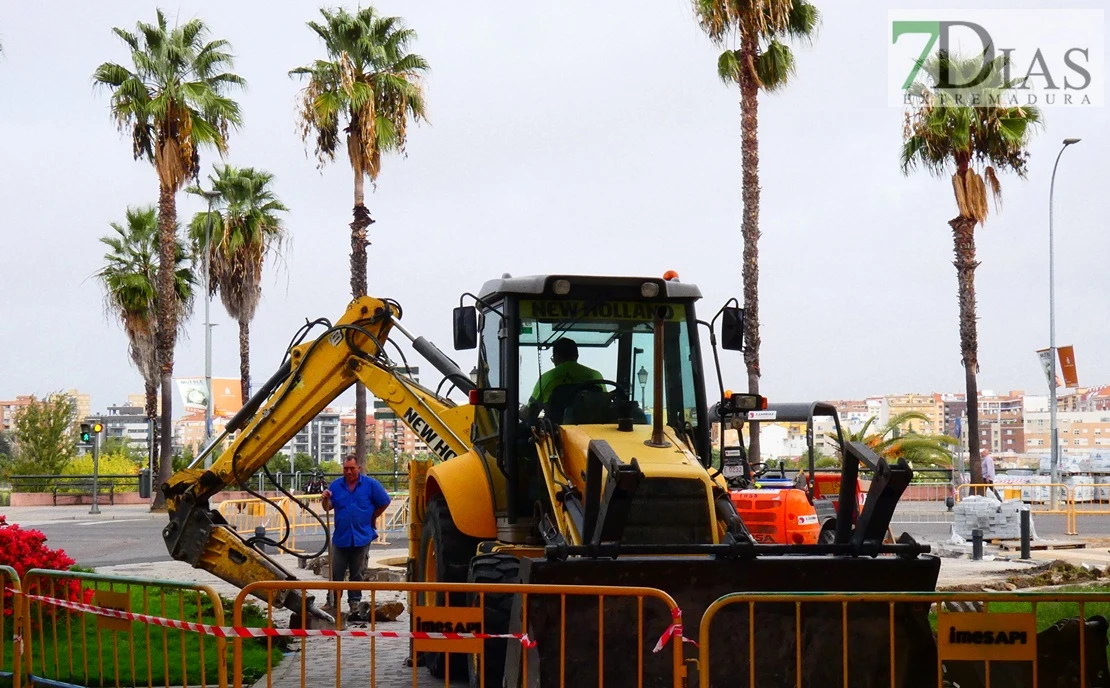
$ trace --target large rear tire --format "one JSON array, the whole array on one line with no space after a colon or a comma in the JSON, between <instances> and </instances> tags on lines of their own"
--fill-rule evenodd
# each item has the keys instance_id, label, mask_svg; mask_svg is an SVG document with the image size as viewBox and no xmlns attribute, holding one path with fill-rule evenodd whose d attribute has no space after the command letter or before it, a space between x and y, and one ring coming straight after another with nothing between
<instances>
[{"instance_id":1,"label":"large rear tire","mask_svg":"<svg viewBox=\"0 0 1110 688\"><path fill-rule=\"evenodd\" d=\"M426 508L416 573L418 582L466 582L469 564L477 549L478 540L461 533L454 524L445 499L439 495L431 500ZM447 673L447 662L450 657L450 673L452 678L463 678L467 672L467 655L456 653L423 653L425 665L434 678L444 678ZM466 593L445 593L419 593L418 605L426 606L467 606Z\"/></svg>"},{"instance_id":2,"label":"large rear tire","mask_svg":"<svg viewBox=\"0 0 1110 688\"><path fill-rule=\"evenodd\" d=\"M495 553L475 556L470 563L468 582L488 584L520 583L520 560L511 554ZM471 688L479 688L482 684L480 676L484 673L486 688L502 687L506 667L505 665L508 640L485 640L484 645L484 672L480 655L470 655L469 668L469 679ZM470 606L483 607L483 632L493 634L504 634L509 632L511 615L514 595L485 593L483 601L478 593L470 593Z\"/></svg>"}]
</instances>

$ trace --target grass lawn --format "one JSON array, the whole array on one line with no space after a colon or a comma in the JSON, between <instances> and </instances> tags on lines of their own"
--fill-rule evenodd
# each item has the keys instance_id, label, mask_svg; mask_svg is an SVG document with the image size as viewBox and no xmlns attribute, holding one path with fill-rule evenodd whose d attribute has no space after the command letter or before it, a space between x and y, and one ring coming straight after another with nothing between
<instances>
[{"instance_id":1,"label":"grass lawn","mask_svg":"<svg viewBox=\"0 0 1110 688\"><path fill-rule=\"evenodd\" d=\"M1062 619L1079 617L1079 602L1041 602L1036 605L1037 632L1044 630ZM994 613L1028 613L1033 611L1033 605L1028 602L991 602L987 607L988 611ZM1086 619L1098 614L1110 620L1110 602L1086 602L1083 611ZM1063 586L1051 592L1072 593L1110 593L1110 586L1101 585L1099 586ZM932 628L936 630L936 613L932 612L929 617ZM990 593L982 595L985 601L990 601Z\"/></svg>"},{"instance_id":2,"label":"grass lawn","mask_svg":"<svg viewBox=\"0 0 1110 688\"><path fill-rule=\"evenodd\" d=\"M36 676L85 686L216 685L218 680L217 638L135 622L104 619L91 614L69 611L32 603L30 610L32 624L31 643L33 650L31 673ZM209 624L215 623L211 602L195 591L127 586L99 582L98 590L120 593L129 598L131 612ZM244 683L250 683L266 674L268 654L272 665L277 665L282 656L283 639L276 639L268 652L266 639L244 639L242 661ZM12 665L12 630L9 616L4 627L1 670L10 672ZM265 626L267 618L252 604L244 609L244 626ZM228 639L224 661L229 682L233 674L233 644ZM232 625L232 603L224 599L224 625ZM122 624L122 630L104 629L104 622Z\"/></svg>"}]
</instances>

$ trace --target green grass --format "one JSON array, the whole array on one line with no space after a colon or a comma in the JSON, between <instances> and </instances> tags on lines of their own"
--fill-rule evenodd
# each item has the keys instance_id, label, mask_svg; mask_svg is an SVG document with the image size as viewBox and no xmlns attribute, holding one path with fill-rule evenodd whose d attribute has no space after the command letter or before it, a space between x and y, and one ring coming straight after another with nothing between
<instances>
[{"instance_id":1,"label":"green grass","mask_svg":"<svg viewBox=\"0 0 1110 688\"><path fill-rule=\"evenodd\" d=\"M1044 630L1062 619L1079 617L1079 602L1041 602L1036 605L1037 632ZM992 602L986 607L990 613L1028 613L1033 611L1033 604L1028 602ZM1098 614L1110 620L1110 602L1087 602L1082 609L1086 619ZM1071 593L1079 592L1088 593L1103 593L1110 592L1110 586L1103 585L1099 586L1063 586L1050 592ZM929 616L930 624L934 632L936 631L937 617L935 612L931 612ZM984 594L983 599L990 602L990 594Z\"/></svg>"},{"instance_id":2,"label":"green grass","mask_svg":"<svg viewBox=\"0 0 1110 688\"><path fill-rule=\"evenodd\" d=\"M114 631L98 627L98 616L59 609L51 615L51 607L33 603L31 609L33 658L30 673L40 677L87 686L186 685L218 685L217 638L135 622L126 630ZM211 624L215 622L211 601L194 591L126 586L115 582L110 590L128 593L131 612ZM266 639L243 640L242 665L244 682L249 684L266 674L268 657L272 665L277 665L281 660L286 641L276 638L268 650ZM0 671L11 671L13 659L11 617L5 619ZM267 626L266 618L255 605L244 607L244 626ZM233 642L227 640L225 662L229 683L233 675ZM232 626L232 603L224 599L224 625ZM100 581L99 590L109 590L108 584Z\"/></svg>"}]
</instances>

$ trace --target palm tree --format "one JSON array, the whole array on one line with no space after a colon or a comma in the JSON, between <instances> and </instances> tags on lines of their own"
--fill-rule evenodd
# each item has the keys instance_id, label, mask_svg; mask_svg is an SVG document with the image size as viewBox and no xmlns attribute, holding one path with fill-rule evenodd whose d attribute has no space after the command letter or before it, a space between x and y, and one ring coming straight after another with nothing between
<instances>
[{"instance_id":1,"label":"palm tree","mask_svg":"<svg viewBox=\"0 0 1110 688\"><path fill-rule=\"evenodd\" d=\"M278 214L288 210L276 197L271 187L274 177L270 173L250 167L238 168L227 165L215 168L216 176L208 176L214 192L211 216L208 211L196 213L190 226L190 237L197 255L207 251L209 258L209 295L219 292L222 302L229 315L238 322L242 397L244 402L250 397L249 327L261 297L262 268L267 254L272 250L278 250L287 233ZM191 187L186 191L199 195L204 193L197 187ZM205 243L210 228L211 243Z\"/></svg>"},{"instance_id":2,"label":"palm tree","mask_svg":"<svg viewBox=\"0 0 1110 688\"><path fill-rule=\"evenodd\" d=\"M197 18L170 29L163 11L157 10L155 24L137 22L135 33L117 27L112 30L130 50L132 69L110 62L102 63L93 74L94 83L111 89L110 111L120 131L131 137L134 158L151 161L159 178L158 222L160 256L155 298L157 358L161 374L161 426L164 431L172 427L172 404L171 383L178 326L173 265L177 254L176 193L199 173L199 148L209 146L224 154L229 129L241 124L239 105L225 94L233 87L244 86L243 79L228 71L234 63L226 40L207 41L208 27ZM164 483L172 473L172 432L162 432L159 481ZM154 506L159 509L165 501L159 491Z\"/></svg>"},{"instance_id":3,"label":"palm tree","mask_svg":"<svg viewBox=\"0 0 1110 688\"><path fill-rule=\"evenodd\" d=\"M718 60L718 76L727 83L737 83L741 93L741 138L743 218L742 225L745 358L749 393L758 394L761 372L759 358L760 344L758 286L759 269L758 256L760 187L759 183L758 94L761 89L770 92L780 90L787 84L795 69L793 51L782 41L791 39L809 42L815 36L819 20L818 8L805 0L694 0L695 10L702 28L714 43L725 47ZM750 456L760 456L758 423L752 423L749 430Z\"/></svg>"},{"instance_id":4,"label":"palm tree","mask_svg":"<svg viewBox=\"0 0 1110 688\"><path fill-rule=\"evenodd\" d=\"M114 222L110 224L115 233L99 239L111 250L104 256L105 264L95 275L101 282L105 292L105 310L112 316L118 318L127 334L132 361L144 379L146 416L151 422L157 419L157 393L161 379L156 350L156 282L160 257L158 223L154 206L142 208L127 208L124 224ZM175 263L175 291L179 326L190 316L193 302L195 280L185 249L178 245ZM152 451L155 461L158 456L158 426L155 421Z\"/></svg>"},{"instance_id":5,"label":"palm tree","mask_svg":"<svg viewBox=\"0 0 1110 688\"><path fill-rule=\"evenodd\" d=\"M941 52L921 65L929 83L915 83L910 91L921 103L907 113L901 155L901 169L906 175L919 166L937 177L951 177L959 215L948 222L953 235L958 284L960 344L965 373L968 423L968 437L979 437L977 391L978 356L974 272L977 266L974 229L986 221L988 213L988 195L1000 204L1001 190L997 172L1009 170L1024 178L1027 170L1027 146L1034 130L1041 122L1040 112L1034 107L1007 106L1006 93L1018 85L1003 78L1007 62L1004 55L989 61L982 55L967 60ZM945 74L948 83L971 83L985 65L991 70L989 77L958 101L935 87ZM978 441L969 442L969 469L972 483L982 483Z\"/></svg>"},{"instance_id":6,"label":"palm tree","mask_svg":"<svg viewBox=\"0 0 1110 688\"><path fill-rule=\"evenodd\" d=\"M925 423L930 421L924 413L910 411L900 414L892 418L877 430L871 431L871 426L877 420L873 416L865 422L859 431L846 433L845 442L859 441L864 443L877 454L892 463L896 462L899 458L904 458L912 465L922 465L950 467L952 463L952 447L958 443L958 439L945 435L923 435L912 430L914 420ZM825 433L827 437L836 445L838 439L835 433Z\"/></svg>"},{"instance_id":7,"label":"palm tree","mask_svg":"<svg viewBox=\"0 0 1110 688\"><path fill-rule=\"evenodd\" d=\"M409 118L416 122L426 118L422 77L429 67L424 57L407 51L417 35L398 17L381 16L373 7L367 6L352 14L343 9L320 9L324 22L308 22L308 26L324 41L327 58L289 71L290 76L307 78L308 82L302 93L299 116L302 138L306 142L313 139L319 166L333 160L341 145L340 126L342 120L348 156L354 175L354 201L350 256L352 296L356 298L367 294L367 229L373 221L364 203L364 184L366 177L375 184L381 168L382 153L404 153ZM361 464L366 458L366 390L360 383L356 388L356 453Z\"/></svg>"}]
</instances>

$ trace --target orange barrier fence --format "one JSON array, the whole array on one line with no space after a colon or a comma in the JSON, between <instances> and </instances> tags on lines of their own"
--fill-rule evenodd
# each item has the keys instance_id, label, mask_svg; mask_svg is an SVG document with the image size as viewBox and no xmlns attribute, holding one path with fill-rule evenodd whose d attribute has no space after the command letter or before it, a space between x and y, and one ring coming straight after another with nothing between
<instances>
[{"instance_id":1,"label":"orange barrier fence","mask_svg":"<svg viewBox=\"0 0 1110 688\"><path fill-rule=\"evenodd\" d=\"M299 644L294 665L268 669L265 686L370 685L449 685L452 680L471 678L471 686L502 686L501 675L508 676L508 685L528 686L629 685L684 685L684 643L680 641L682 616L673 599L661 590L634 587L439 583L353 583L310 581L275 581L250 584L235 600L233 624L240 627L250 595L272 602L291 590L300 591L302 600L313 595L360 593L371 610L384 603L405 604L405 612L392 622L372 620L363 628L349 628L340 610L336 631L306 631L304 619L312 616L304 604L296 616L270 605L269 624L291 626L306 636L287 629L285 642ZM240 639L234 639L236 688L240 688ZM503 611L503 628L493 629L495 615ZM499 638L483 638L482 633L499 633ZM431 637L452 630L451 638ZM267 642L282 642L282 638L267 637ZM518 637L506 640L505 632Z\"/></svg>"},{"instance_id":2,"label":"orange barrier fence","mask_svg":"<svg viewBox=\"0 0 1110 688\"><path fill-rule=\"evenodd\" d=\"M0 598L0 678L1 682L19 687L21 680L23 655L21 645L22 612L21 581L16 571L10 566L0 566L0 584L2 591Z\"/></svg>"},{"instance_id":3,"label":"orange barrier fence","mask_svg":"<svg viewBox=\"0 0 1110 688\"><path fill-rule=\"evenodd\" d=\"M136 621L105 617L68 608L59 603L77 603L183 621L221 625L225 622L221 598L208 586L168 581L40 569L28 570L22 582L23 685L56 684L134 686L227 686L227 660L225 639L217 637L202 637L188 631L158 628Z\"/></svg>"},{"instance_id":4,"label":"orange barrier fence","mask_svg":"<svg viewBox=\"0 0 1110 688\"><path fill-rule=\"evenodd\" d=\"M1102 685L1110 674L1107 662L1107 621L1104 615L1110 607L1110 593L1072 593L790 594L734 594L721 597L707 609L700 624L697 669L701 688L722 684L721 673L729 686L769 688L822 687L916 688L958 686L964 688L1022 688ZM723 623L738 632L710 635L710 631Z\"/></svg>"}]
</instances>

